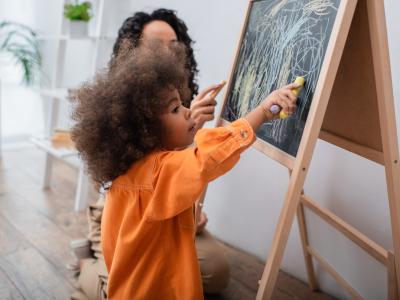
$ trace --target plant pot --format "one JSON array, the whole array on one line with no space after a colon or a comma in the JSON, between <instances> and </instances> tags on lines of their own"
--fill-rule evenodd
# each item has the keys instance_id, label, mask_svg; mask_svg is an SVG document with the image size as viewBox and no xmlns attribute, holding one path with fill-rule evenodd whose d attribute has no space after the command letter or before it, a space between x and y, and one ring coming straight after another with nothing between
<instances>
[{"instance_id":1,"label":"plant pot","mask_svg":"<svg viewBox=\"0 0 400 300\"><path fill-rule=\"evenodd\" d=\"M69 32L70 36L87 36L88 34L88 22L84 21L70 21L69 28Z\"/></svg>"}]
</instances>

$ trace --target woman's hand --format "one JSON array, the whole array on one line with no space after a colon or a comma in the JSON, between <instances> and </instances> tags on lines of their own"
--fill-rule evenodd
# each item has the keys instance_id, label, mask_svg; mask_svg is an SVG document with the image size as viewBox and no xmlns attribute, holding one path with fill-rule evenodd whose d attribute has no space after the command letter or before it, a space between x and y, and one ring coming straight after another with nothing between
<instances>
[{"instance_id":1,"label":"woman's hand","mask_svg":"<svg viewBox=\"0 0 400 300\"><path fill-rule=\"evenodd\" d=\"M213 120L214 118L215 107L217 103L214 98L211 97L210 93L214 90L218 88L221 84L214 84L201 91L193 100L190 105L191 114L191 118L194 120L196 125L195 130L196 131L201 128L202 128L205 122Z\"/></svg>"},{"instance_id":2,"label":"woman's hand","mask_svg":"<svg viewBox=\"0 0 400 300\"><path fill-rule=\"evenodd\" d=\"M205 228L208 221L207 215L205 213L201 212L199 221L198 222L196 225L196 234L203 232L204 228Z\"/></svg>"}]
</instances>

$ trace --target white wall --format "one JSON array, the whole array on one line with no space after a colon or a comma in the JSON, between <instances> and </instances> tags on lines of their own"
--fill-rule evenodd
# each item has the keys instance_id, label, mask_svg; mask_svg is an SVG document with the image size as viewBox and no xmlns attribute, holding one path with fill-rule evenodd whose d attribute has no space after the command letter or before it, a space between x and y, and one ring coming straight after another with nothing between
<instances>
[{"instance_id":1,"label":"white wall","mask_svg":"<svg viewBox=\"0 0 400 300\"><path fill-rule=\"evenodd\" d=\"M265 259L267 255L282 204L288 181L287 169L252 148L243 155L241 160L232 172L212 183L207 194L205 209L209 217L208 229L222 240ZM392 248L384 171L382 167L344 151L324 142L318 142L304 190L322 205L328 208L386 248ZM200 86L204 87L228 77L248 0L191 1L125 0L116 2L110 7L107 30L110 34L115 33L123 20L137 10L150 10L161 7L174 8L188 26L190 35L196 40L195 51L200 71ZM386 272L384 268L347 240L311 214L306 214L311 243L366 299L386 299ZM385 0L386 7L397 117L399 125L400 77L400 28L398 21L400 14L400 3L396 0ZM283 261L283 269L297 277L306 280L305 270L297 226L296 222L292 229ZM340 298L349 298L331 278L317 267L317 273L322 289L335 295ZM76 71L68 71L66 80L72 80ZM110 53L105 51L105 58Z\"/></svg>"},{"instance_id":2,"label":"white wall","mask_svg":"<svg viewBox=\"0 0 400 300\"><path fill-rule=\"evenodd\" d=\"M282 204L288 181L287 170L252 148L243 155L241 160L232 172L212 183L208 190L205 209L209 217L208 227L216 236L233 245L266 259ZM318 142L304 190L322 205L328 208L386 248L392 249L384 169L376 164L346 152L324 142ZM201 87L228 77L244 14L247 4L247 0L227 1L171 1L143 0L132 3L132 10L149 10L163 6L176 9L188 25L190 33L196 41L196 55L201 72L200 81ZM356 246L312 214L306 213L311 243L366 299L386 299L386 270ZM386 0L386 7L397 114L399 119L400 86L399 61L400 27L398 23L400 4L397 0ZM287 245L282 268L297 277L306 280L306 276L297 224L295 222ZM317 266L317 273L322 289L340 298L351 299L328 275Z\"/></svg>"}]
</instances>

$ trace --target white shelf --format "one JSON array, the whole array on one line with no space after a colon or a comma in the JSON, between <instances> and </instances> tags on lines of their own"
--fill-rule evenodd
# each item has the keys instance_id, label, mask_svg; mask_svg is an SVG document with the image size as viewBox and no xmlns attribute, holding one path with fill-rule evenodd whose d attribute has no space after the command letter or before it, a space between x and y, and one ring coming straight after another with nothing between
<instances>
[{"instance_id":1,"label":"white shelf","mask_svg":"<svg viewBox=\"0 0 400 300\"><path fill-rule=\"evenodd\" d=\"M88 40L93 41L98 39L101 40L114 40L118 37L116 36L106 36L86 35L79 36L61 35L40 35L36 38L40 41L62 41L81 40Z\"/></svg>"},{"instance_id":2,"label":"white shelf","mask_svg":"<svg viewBox=\"0 0 400 300\"><path fill-rule=\"evenodd\" d=\"M49 137L51 136L57 123L58 114L61 106L59 102L68 100L68 88L59 88L62 84L65 71L66 58L69 50L69 44L77 44L75 46L82 41L93 48L88 58L91 62L91 71L94 75L99 65L99 49L110 42L114 42L117 36L109 36L105 31L105 24L103 21L104 14L107 10L105 0L98 0L97 10L93 12L97 17L94 31L86 35L72 35L64 34L68 32L68 20L61 14L61 26L57 32L49 33L43 32L36 37L44 46L49 42L55 45L56 62L52 64L50 88L37 88L36 91L42 96L54 101L44 101L48 107L48 116L46 116L46 124L45 137L35 137L31 138L31 142L46 153L42 187L50 187L52 174L52 166L56 159L71 165L79 169L75 199L74 210L81 210L88 206L88 191L91 183L85 169L84 164L76 150L65 147L61 148L61 144L54 144ZM63 12L63 6L70 0L62 0L60 3L60 12ZM111 0L107 5L112 5Z\"/></svg>"},{"instance_id":3,"label":"white shelf","mask_svg":"<svg viewBox=\"0 0 400 300\"><path fill-rule=\"evenodd\" d=\"M58 148L54 147L54 146L49 138L41 137L31 137L31 142L44 151L48 153L57 158L62 159L72 156L77 156L78 152L74 149L62 148Z\"/></svg>"},{"instance_id":4,"label":"white shelf","mask_svg":"<svg viewBox=\"0 0 400 300\"><path fill-rule=\"evenodd\" d=\"M48 89L44 88L40 88L38 89L34 89L43 96L54 98L62 100L67 98L68 94L68 89L66 88Z\"/></svg>"}]
</instances>

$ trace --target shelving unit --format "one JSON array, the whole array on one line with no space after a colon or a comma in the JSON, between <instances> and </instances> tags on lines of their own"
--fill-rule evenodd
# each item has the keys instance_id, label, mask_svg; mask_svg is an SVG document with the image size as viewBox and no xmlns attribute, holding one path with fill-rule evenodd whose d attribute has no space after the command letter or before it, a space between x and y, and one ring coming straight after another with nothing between
<instances>
[{"instance_id":1,"label":"shelving unit","mask_svg":"<svg viewBox=\"0 0 400 300\"><path fill-rule=\"evenodd\" d=\"M49 36L43 35L41 35L36 38L40 41L57 40L93 40L93 41L98 39L101 40L115 40L117 36L96 36L92 35L84 36L79 36L59 35L47 35Z\"/></svg>"},{"instance_id":2,"label":"shelving unit","mask_svg":"<svg viewBox=\"0 0 400 300\"><path fill-rule=\"evenodd\" d=\"M43 35L38 37L39 41L43 42L52 41L57 43L56 52L56 62L54 65L51 76L51 84L49 88L41 88L36 91L44 98L50 99L48 114L46 118L45 136L39 137L34 137L30 140L40 149L46 152L46 154L43 178L42 183L42 188L49 188L51 184L52 170L53 164L56 159L72 165L79 169L75 199L74 209L78 211L86 208L88 203L89 178L85 172L83 162L79 160L76 150L54 147L50 138L57 124L58 112L59 114L60 101L67 101L68 89L62 86L62 76L64 72L64 68L66 56L66 50L68 42L76 40L87 40L92 42L93 52L91 59L91 75L95 73L99 66L98 56L99 50L99 44L101 40L113 40L117 37L106 36L102 35L105 29L104 14L105 10L104 8L106 0L97 0L97 9L93 13L97 18L95 31L95 35L81 36L71 36L67 35L69 22L62 16L60 31L58 35ZM67 0L63 0L63 7Z\"/></svg>"},{"instance_id":3,"label":"shelving unit","mask_svg":"<svg viewBox=\"0 0 400 300\"><path fill-rule=\"evenodd\" d=\"M47 137L31 137L31 142L44 151L59 159L62 159L70 156L74 156L78 155L76 150L72 150L65 148L58 148L54 147L52 141Z\"/></svg>"}]
</instances>

